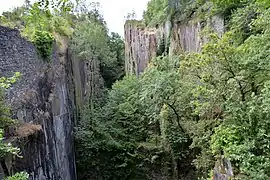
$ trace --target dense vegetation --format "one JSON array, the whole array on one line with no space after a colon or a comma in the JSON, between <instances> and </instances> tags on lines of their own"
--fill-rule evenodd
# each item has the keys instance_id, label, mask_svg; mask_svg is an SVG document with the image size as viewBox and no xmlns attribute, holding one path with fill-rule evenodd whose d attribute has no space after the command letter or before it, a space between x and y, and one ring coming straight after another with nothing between
<instances>
[{"instance_id":1,"label":"dense vegetation","mask_svg":"<svg viewBox=\"0 0 270 180\"><path fill-rule=\"evenodd\" d=\"M1 22L10 26L17 26L25 36L35 44L42 57L46 59L50 57L53 43L60 36L67 36L70 40L70 49L75 59L87 61L91 69L92 76L101 80L89 82L91 87L99 87L92 90L87 103L81 110L80 115L76 128L75 146L78 178L83 179L190 179L199 178L204 179L211 178L215 166L221 166L223 160L230 160L234 171L234 179L270 179L270 123L269 119L270 103L270 84L269 80L270 62L269 54L270 50L270 0L227 1L221 0L206 1L150 0L144 16L144 23L148 26L155 26L167 20L185 20L196 17L198 21L206 21L208 17L218 14L225 16L227 32L221 37L206 28L205 35L208 40L200 53L185 53L175 56L160 56L153 59L146 70L138 78L131 74L124 77L124 45L120 36L114 32L109 36L106 24L99 13L97 4L90 4L82 3L74 4L69 1L59 0L60 4L52 1L40 1L32 5L28 4L9 13L4 13ZM8 110L0 102L0 121L14 122L8 118ZM0 155L12 148L6 144L0 144ZM97 86L94 82L101 82Z\"/></svg>"},{"instance_id":2,"label":"dense vegetation","mask_svg":"<svg viewBox=\"0 0 270 180\"><path fill-rule=\"evenodd\" d=\"M54 44L61 45L62 39L69 38L69 49L73 58L79 61L84 61L88 69L87 71L91 74L90 86L89 95L89 100L85 106L92 107L94 103L99 103L104 97L104 93L107 88L111 88L112 84L118 79L121 79L124 75L124 43L120 35L113 32L110 35L102 16L99 12L99 3L88 3L88 1L47 0L39 0L32 4L28 1L21 7L16 8L9 12L4 12L0 18L0 25L18 29L22 35L35 45L39 53L41 58L47 62L51 61ZM4 103L4 92L0 97L0 131L1 133L0 140L5 139L2 135L5 129L16 124L16 120L10 119L10 114L9 110ZM11 144L4 143L0 145L0 160L6 156L6 153L12 153L18 156L19 148L13 148ZM6 88L10 87L10 83L14 83L15 78L3 78L0 79L0 85ZM8 178L11 179L23 179L27 175L20 173ZM84 165L79 153L77 160L78 166ZM80 148L80 142L76 142L76 148ZM82 123L78 121L78 130ZM84 114L81 118L79 115L77 119L84 118Z\"/></svg>"},{"instance_id":3,"label":"dense vegetation","mask_svg":"<svg viewBox=\"0 0 270 180\"><path fill-rule=\"evenodd\" d=\"M208 177L207 172L211 172L216 162L226 158L232 162L236 179L270 179L269 164L269 103L267 99L269 99L269 49L270 27L268 22L270 1L211 1L212 11L208 13L206 17L216 14L223 14L226 18L226 23L228 31L220 39L216 34L206 33L208 37L209 41L204 47L201 53L185 54L175 58L180 65L173 68L178 75L178 82L177 83L179 87L175 88L168 85L168 81L175 82L174 77L166 78L166 85L160 89L155 80L152 84L152 89L165 91L165 95L170 94L163 89L171 90L173 93L168 96L173 99L174 108L171 113L177 112L175 119L180 119L185 133L192 141L189 147L186 146L189 152L195 153L196 157L192 162L196 167L199 177ZM167 57L162 60L173 64L175 57ZM155 68L150 66L144 74L142 78ZM196 12L192 12L200 14L202 9L197 8ZM152 6L148 6L148 11L153 11ZM148 22L155 21L155 18L151 18ZM159 93L155 92L152 96L153 98ZM202 2L206 5L210 2ZM160 83L162 78L158 77ZM158 2L153 0L151 3ZM175 98L173 94L177 94Z\"/></svg>"},{"instance_id":4,"label":"dense vegetation","mask_svg":"<svg viewBox=\"0 0 270 180\"><path fill-rule=\"evenodd\" d=\"M225 15L227 31L221 38L210 30L205 32L208 42L200 53L184 53L178 56L161 56L152 60L149 66L139 78L130 75L115 83L103 103L95 105L94 110L85 110L85 119L77 137L81 145L78 150L83 159L82 166L77 166L82 172L82 179L101 177L105 179L154 179L153 174L166 179L178 179L182 177L194 178L191 174L195 175L199 178L210 178L215 165L222 166L221 160L231 160L235 179L270 179L269 164L270 153L269 145L270 141L269 136L269 64L270 33L269 18L269 1L207 1L191 3L187 2L183 11L169 9L179 6L180 2L174 1L157 1L153 0L148 3L148 8L144 15L145 25L154 26L168 19L199 16L198 20L206 21L210 17L216 14Z\"/></svg>"}]
</instances>

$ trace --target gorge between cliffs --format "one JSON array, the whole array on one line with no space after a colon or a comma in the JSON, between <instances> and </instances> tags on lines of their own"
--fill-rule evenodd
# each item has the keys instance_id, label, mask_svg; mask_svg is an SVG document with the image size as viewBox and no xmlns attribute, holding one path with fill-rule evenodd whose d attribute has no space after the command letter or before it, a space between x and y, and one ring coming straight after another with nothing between
<instances>
[{"instance_id":1,"label":"gorge between cliffs","mask_svg":"<svg viewBox=\"0 0 270 180\"><path fill-rule=\"evenodd\" d=\"M270 0L260 0L226 1L220 0L185 1L175 0L149 0L141 21L137 20L134 13L127 14L122 38L117 32L110 32L102 15L100 4L91 1L51 0L39 0L34 2L25 1L24 5L3 13L0 17L0 179L11 180L193 180L243 180L270 180L270 76L270 8Z\"/></svg>"}]
</instances>

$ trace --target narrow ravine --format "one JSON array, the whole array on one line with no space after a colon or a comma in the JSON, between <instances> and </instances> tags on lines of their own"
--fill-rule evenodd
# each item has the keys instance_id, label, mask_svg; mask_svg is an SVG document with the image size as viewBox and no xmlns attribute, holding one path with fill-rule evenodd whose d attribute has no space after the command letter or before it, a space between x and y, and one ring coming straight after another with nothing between
<instances>
[{"instance_id":1,"label":"narrow ravine","mask_svg":"<svg viewBox=\"0 0 270 180\"><path fill-rule=\"evenodd\" d=\"M102 13L103 9L98 2L87 1L51 0L39 0L34 2L26 1L23 5L2 14L0 20L0 179L15 180L180 180L211 179L215 180L244 179L270 180L269 152L270 134L269 110L270 94L269 74L270 68L269 54L270 49L269 0L229 1L214 0L204 1L149 0L142 18L138 21L135 11L125 15L124 34L112 32Z\"/></svg>"}]
</instances>

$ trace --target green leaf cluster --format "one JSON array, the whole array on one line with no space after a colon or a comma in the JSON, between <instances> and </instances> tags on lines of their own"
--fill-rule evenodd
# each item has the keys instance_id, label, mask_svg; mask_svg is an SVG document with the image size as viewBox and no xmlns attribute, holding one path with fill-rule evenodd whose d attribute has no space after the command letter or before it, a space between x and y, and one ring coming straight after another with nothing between
<instances>
[{"instance_id":1,"label":"green leaf cluster","mask_svg":"<svg viewBox=\"0 0 270 180\"><path fill-rule=\"evenodd\" d=\"M209 35L209 42L204 47L201 53L184 55L181 65L181 72L183 75L183 80L192 85L190 90L193 94L190 103L194 107L193 114L197 115L199 120L195 124L194 128L189 128L193 139L192 148L200 148L201 150L195 161L197 167L203 172L213 170L213 163L206 163L205 156L209 159L216 160L221 157L227 158L233 163L235 174L235 178L246 179L269 179L269 130L268 113L263 109L268 107L267 103L269 84L268 80L269 72L269 27L267 21L262 20L268 17L269 9L258 5L251 4L243 9L237 9L232 17L231 30L225 33L221 38L214 34ZM242 18L248 18L250 12L257 12L256 16L244 23L238 24L234 23L240 20L239 14ZM245 27L249 27L248 34Z\"/></svg>"},{"instance_id":2,"label":"green leaf cluster","mask_svg":"<svg viewBox=\"0 0 270 180\"><path fill-rule=\"evenodd\" d=\"M147 9L143 14L143 18L144 22L146 25L151 27L154 26L161 24L167 19L168 12L168 8L169 4L168 0L150 0L147 5Z\"/></svg>"},{"instance_id":3,"label":"green leaf cluster","mask_svg":"<svg viewBox=\"0 0 270 180\"><path fill-rule=\"evenodd\" d=\"M105 85L107 88L111 88L112 84L118 79L122 78L124 74L124 42L122 38L119 34L113 32L108 36L108 30L104 21L101 15L100 15L96 9L95 11L86 12L78 16L75 24L74 31L70 45L70 48L75 57L79 60L85 60L89 64L95 68L93 71L98 71L99 69L102 77L105 81Z\"/></svg>"},{"instance_id":4,"label":"green leaf cluster","mask_svg":"<svg viewBox=\"0 0 270 180\"><path fill-rule=\"evenodd\" d=\"M0 158L1 160L3 158L9 154L15 155L17 156L19 154L20 150L21 149L13 147L10 143L3 143L2 141L4 140L3 136L3 132L1 129L0 134L0 142L1 140L0 147Z\"/></svg>"},{"instance_id":5,"label":"green leaf cluster","mask_svg":"<svg viewBox=\"0 0 270 180\"><path fill-rule=\"evenodd\" d=\"M35 44L42 58L46 60L50 59L52 52L52 46L55 40L58 40L58 35L62 36L66 36L70 37L72 34L72 30L71 11L74 7L74 5L71 1L61 0L54 1L50 0L40 0L32 4L26 1L26 3L21 7L16 8L9 12L4 12L1 17L0 21L1 25L7 26L13 28L15 27L21 31L22 35Z\"/></svg>"},{"instance_id":6,"label":"green leaf cluster","mask_svg":"<svg viewBox=\"0 0 270 180\"><path fill-rule=\"evenodd\" d=\"M6 129L6 128L15 124L15 121L11 118L9 117L11 116L10 109L6 104L5 101L5 97L4 90L8 88L17 81L20 76L20 74L21 73L17 72L13 76L9 78L3 77L0 78L0 129Z\"/></svg>"},{"instance_id":7,"label":"green leaf cluster","mask_svg":"<svg viewBox=\"0 0 270 180\"><path fill-rule=\"evenodd\" d=\"M47 59L52 55L52 48L54 40L54 38L51 33L50 33L47 31L41 31L37 30L36 32L35 30L32 40L39 52L42 57L42 58Z\"/></svg>"},{"instance_id":8,"label":"green leaf cluster","mask_svg":"<svg viewBox=\"0 0 270 180\"><path fill-rule=\"evenodd\" d=\"M29 174L25 172L19 172L21 173L17 173L12 176L6 178L5 180L28 180L29 178Z\"/></svg>"}]
</instances>

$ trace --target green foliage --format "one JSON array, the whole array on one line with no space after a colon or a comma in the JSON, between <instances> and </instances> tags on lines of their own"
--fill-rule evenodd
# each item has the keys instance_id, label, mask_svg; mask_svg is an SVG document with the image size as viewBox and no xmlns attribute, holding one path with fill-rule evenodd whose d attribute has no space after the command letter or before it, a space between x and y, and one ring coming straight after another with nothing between
<instances>
[{"instance_id":1,"label":"green foliage","mask_svg":"<svg viewBox=\"0 0 270 180\"><path fill-rule=\"evenodd\" d=\"M25 172L19 172L21 173L17 173L14 175L6 178L5 180L28 180L29 176L29 174Z\"/></svg>"},{"instance_id":2,"label":"green foliage","mask_svg":"<svg viewBox=\"0 0 270 180\"><path fill-rule=\"evenodd\" d=\"M201 0L197 1L185 0L169 0L169 16L171 20L175 20L183 22L186 22L190 20L194 20L196 18L200 19L199 18L200 14L203 14L203 18L201 19L205 20L207 17L204 12L209 10L210 4L209 6L209 1Z\"/></svg>"},{"instance_id":3,"label":"green foliage","mask_svg":"<svg viewBox=\"0 0 270 180\"><path fill-rule=\"evenodd\" d=\"M108 43L111 53L112 51L112 56L116 58L116 61L113 63L108 64L110 65L101 66L101 73L105 81L106 85L106 87L111 88L112 84L117 80L121 79L124 75L125 73L124 66L125 68L124 49L124 43L123 39L119 34L112 32L109 38L109 43Z\"/></svg>"},{"instance_id":4,"label":"green foliage","mask_svg":"<svg viewBox=\"0 0 270 180\"><path fill-rule=\"evenodd\" d=\"M212 162L206 162L204 157L210 157L212 159L223 157L230 159L234 166L236 177L248 179L269 179L269 152L268 141L269 128L268 115L263 109L267 107L268 91L269 87L268 79L270 66L267 53L269 50L269 28L267 21L263 20L269 10L255 5L251 4L244 9L238 9L233 16L231 27L231 31L225 33L221 39L216 35L209 35L209 44L206 44L200 54L185 55L184 60L181 65L181 72L186 83L194 84L191 90L193 94L191 103L194 107L194 113L198 115L199 121L193 128L189 128L194 142L191 147L201 149L201 153L195 161L197 168L201 168L204 172L212 169L213 165L207 168ZM252 16L253 20L249 20L244 23L239 24L241 18L243 22L243 17L247 17L256 11L256 16ZM246 26L250 28L248 31L245 30ZM257 16L259 14L264 14L264 16ZM203 129L198 130L198 126ZM240 13L241 17L237 17Z\"/></svg>"},{"instance_id":5,"label":"green foliage","mask_svg":"<svg viewBox=\"0 0 270 180\"><path fill-rule=\"evenodd\" d=\"M15 75L9 78L3 77L0 78L0 88L8 89L6 88L8 88L19 79L17 78L20 78L21 74L18 72L17 72L14 74Z\"/></svg>"},{"instance_id":6,"label":"green foliage","mask_svg":"<svg viewBox=\"0 0 270 180\"><path fill-rule=\"evenodd\" d=\"M70 47L73 53L77 58L83 60L87 60L91 64L96 64L100 65L100 70L101 74L105 81L105 85L107 88L111 88L112 84L118 79L122 77L124 73L124 43L122 38L116 33L112 33L111 36L108 36L108 31L104 22L101 16L95 12L88 12L78 17L78 22L76 22L75 29L71 43ZM97 68L97 65L94 66Z\"/></svg>"},{"instance_id":7,"label":"green foliage","mask_svg":"<svg viewBox=\"0 0 270 180\"><path fill-rule=\"evenodd\" d=\"M4 95L3 90L10 87L13 83L15 83L18 78L20 77L20 73L16 72L14 76L10 78L6 78L4 77L0 78L0 160L3 160L6 156L10 154L14 156L19 157L20 149L16 147L13 147L11 143L7 142L5 142L5 139L3 135L4 133L3 129L5 129L13 125L15 125L16 121L10 118L10 111L9 107L6 106L4 100ZM29 176L28 175L27 173L23 172L19 173L16 173L14 176L5 178L5 179L10 180L27 180Z\"/></svg>"},{"instance_id":8,"label":"green foliage","mask_svg":"<svg viewBox=\"0 0 270 180\"><path fill-rule=\"evenodd\" d=\"M138 89L133 86L137 83L127 83L132 82L130 78L124 82L115 84L109 96L111 97L107 104L102 108L97 106L94 111L90 109L86 111L84 118L80 123L79 127L76 134L77 149L76 151L77 155L79 178L84 179L90 175L96 177L102 177L106 179L113 178L124 178L130 175L132 158L135 148L130 142L136 136L132 136L125 137L124 130L121 129L121 119L116 118L121 116L121 110L125 110L124 107L125 102L121 102L119 98L128 97ZM129 112L125 118L134 117ZM120 111L117 114L113 115L113 111ZM113 122L112 118L119 121L117 122ZM120 87L124 87L126 89L120 89ZM110 108L113 106L114 104L114 108Z\"/></svg>"},{"instance_id":9,"label":"green foliage","mask_svg":"<svg viewBox=\"0 0 270 180\"><path fill-rule=\"evenodd\" d=\"M49 30L50 23L50 19L52 15L50 11L46 5L44 8L40 2L35 2L29 9L27 15L23 17L23 18L25 22L25 27L22 32L24 36L25 36L34 43L42 58L46 59L47 60L50 58L52 50L52 46L54 39L50 31Z\"/></svg>"},{"instance_id":10,"label":"green foliage","mask_svg":"<svg viewBox=\"0 0 270 180\"><path fill-rule=\"evenodd\" d=\"M52 46L54 41L54 37L47 31L40 31L38 30L34 32L34 35L32 40L39 52L42 57L42 58L47 59L51 56L52 52Z\"/></svg>"},{"instance_id":11,"label":"green foliage","mask_svg":"<svg viewBox=\"0 0 270 180\"><path fill-rule=\"evenodd\" d=\"M77 155L79 174L83 175L80 179L85 179L90 172L96 172L98 177L108 178L129 178L134 179L138 178L149 179L154 178L147 175L155 167L168 178L173 177L176 172L167 173L167 171L175 171L176 165L172 164L171 157L176 162L186 161L191 153L188 149L190 143L189 138L183 130L183 124L180 119L175 101L182 101L175 89L181 88L179 81L179 74L177 70L179 66L175 59L170 60L168 57L160 57L152 61L154 62L151 66L139 79L134 76L127 76L122 80L115 83L108 95L107 99L102 107L96 107L94 111L90 109L85 112L85 118L81 123L77 132L77 140L80 144L78 148ZM91 166L88 162L92 162ZM165 117L164 113L168 114ZM161 130L164 133L160 134Z\"/></svg>"},{"instance_id":12,"label":"green foliage","mask_svg":"<svg viewBox=\"0 0 270 180\"><path fill-rule=\"evenodd\" d=\"M1 25L7 26L12 28L17 27L21 31L23 36L27 38L35 44L40 54L45 60L49 59L52 53L52 46L55 39L57 40L58 36L57 35L70 37L73 33L72 28L71 14L70 13L74 6L74 5L71 1L61 0L54 1L50 0L39 0L31 5L29 2L21 7L13 9L11 12L4 12L0 20Z\"/></svg>"},{"instance_id":13,"label":"green foliage","mask_svg":"<svg viewBox=\"0 0 270 180\"><path fill-rule=\"evenodd\" d=\"M20 149L18 148L13 147L10 143L3 143L3 132L0 128L0 142L1 140L0 147L0 159L4 158L6 155L10 154L18 156L18 155L20 151Z\"/></svg>"},{"instance_id":14,"label":"green foliage","mask_svg":"<svg viewBox=\"0 0 270 180\"><path fill-rule=\"evenodd\" d=\"M220 11L226 13L224 14L229 13L230 13L230 11L239 7L243 5L243 3L244 5L246 1L244 0L245 1L239 0L212 0L213 3L217 9L217 11Z\"/></svg>"},{"instance_id":15,"label":"green foliage","mask_svg":"<svg viewBox=\"0 0 270 180\"><path fill-rule=\"evenodd\" d=\"M9 143L3 143L3 129L5 129L15 124L15 122L14 120L10 118L10 111L9 107L6 106L4 96L4 91L5 89L10 87L13 83L15 83L18 78L20 77L20 73L18 72L16 72L14 76L10 78L6 78L4 77L0 78L0 159L4 157L6 154L10 153L16 155L18 155L19 149L17 148L13 148L11 144Z\"/></svg>"},{"instance_id":16,"label":"green foliage","mask_svg":"<svg viewBox=\"0 0 270 180\"><path fill-rule=\"evenodd\" d=\"M9 78L3 77L0 78L0 129L5 129L10 126L15 124L15 122L14 120L10 118L11 112L10 114L10 109L5 103L5 99L4 90L8 88L14 83L15 83L20 76L20 74L21 73L17 72L13 76Z\"/></svg>"},{"instance_id":17,"label":"green foliage","mask_svg":"<svg viewBox=\"0 0 270 180\"><path fill-rule=\"evenodd\" d=\"M139 96L140 102L145 107L142 112L152 124L159 123L161 136L157 141L166 146L174 158L182 158L187 156L194 157L193 161L200 177L207 178L214 166L216 161L222 158L227 158L233 163L235 178L244 179L269 179L269 146L268 97L269 81L269 34L269 7L265 1L212 1L214 7L218 12L228 13L228 31L221 37L215 34L206 33L208 40L201 53L182 54L179 59L172 57L170 61L165 57L157 58L151 62L148 69L139 77L141 84ZM169 1L170 7L173 3L177 7L180 3ZM192 155L194 151L196 158Z\"/></svg>"},{"instance_id":18,"label":"green foliage","mask_svg":"<svg viewBox=\"0 0 270 180\"><path fill-rule=\"evenodd\" d=\"M0 23L1 25L13 28L18 27L16 28L21 28L23 27L23 23L22 18L24 15L25 11L27 7L25 6L21 6L23 7L14 8L11 12L7 11L9 12L3 12L1 16L0 14Z\"/></svg>"},{"instance_id":19,"label":"green foliage","mask_svg":"<svg viewBox=\"0 0 270 180\"><path fill-rule=\"evenodd\" d=\"M5 97L4 99L4 94L2 88L0 91L0 120L1 124L0 125L0 129L5 129L10 126L15 124L15 121L14 120L10 118L11 113L10 112L10 108L8 107L7 106L4 101Z\"/></svg>"},{"instance_id":20,"label":"green foliage","mask_svg":"<svg viewBox=\"0 0 270 180\"><path fill-rule=\"evenodd\" d=\"M144 13L143 15L144 23L148 26L154 26L158 25L162 23L167 19L168 11L168 0L150 0L147 5L147 9Z\"/></svg>"},{"instance_id":21,"label":"green foliage","mask_svg":"<svg viewBox=\"0 0 270 180\"><path fill-rule=\"evenodd\" d=\"M110 64L109 58L106 58L109 56L110 50L108 45L108 41L107 30L103 24L99 22L96 22L96 19L92 18L85 17L85 19L77 23L75 29L72 41L72 47L71 47L73 52L78 55L79 58L86 60L88 59L91 60L99 58L102 59L104 64Z\"/></svg>"},{"instance_id":22,"label":"green foliage","mask_svg":"<svg viewBox=\"0 0 270 180\"><path fill-rule=\"evenodd\" d=\"M109 37L106 25L96 6L89 10L87 4L81 4L77 10L70 1L40 1L29 7L25 19L26 26L23 31L36 45L44 58L50 56L52 44L55 38L53 34L59 34L71 37L71 49L76 58L86 61L93 70L93 76L100 71L106 86L111 89L105 94L103 99L97 102L93 101L94 97L90 97L89 104L85 107L76 129L76 158L79 179L153 179L152 174L162 174L163 179L179 179L190 173L190 169L196 169L196 174L201 178L207 178L216 164L222 157L231 161L236 179L270 179L270 145L269 129L270 93L269 75L270 70L269 55L270 47L269 0L237 1L228 1L220 0L206 1L150 0L144 16L144 23L148 26L155 26L170 18L182 17L187 20L199 11L209 15L210 5L214 12L226 14L227 32L221 37L215 34L206 33L208 41L200 53L184 53L177 57L160 56L153 59L146 70L138 77L131 75L113 83L123 77L124 55L124 44L122 38L114 32ZM0 119L2 123L0 128L4 128L10 125L9 110L3 104L3 95L0 100ZM5 143L0 143L0 149L3 157L7 153L18 153L17 149ZM17 12L4 15L4 20L10 19L17 21L23 13ZM8 88L14 79L0 78L0 86ZM141 21L130 20L126 23L132 23L142 27ZM165 48L161 45L158 54L161 55ZM71 14L75 8L77 13ZM91 84L92 88L97 84Z\"/></svg>"}]
</instances>

